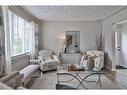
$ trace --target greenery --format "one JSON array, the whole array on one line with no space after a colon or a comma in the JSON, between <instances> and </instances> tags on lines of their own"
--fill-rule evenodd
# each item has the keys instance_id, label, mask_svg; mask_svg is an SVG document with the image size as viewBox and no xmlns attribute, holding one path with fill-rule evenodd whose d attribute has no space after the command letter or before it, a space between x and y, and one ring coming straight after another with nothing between
<instances>
[{"instance_id":1,"label":"greenery","mask_svg":"<svg viewBox=\"0 0 127 95\"><path fill-rule=\"evenodd\" d=\"M16 54L22 53L23 49L22 39L21 41L21 39L17 39L15 46L16 46Z\"/></svg>"}]
</instances>

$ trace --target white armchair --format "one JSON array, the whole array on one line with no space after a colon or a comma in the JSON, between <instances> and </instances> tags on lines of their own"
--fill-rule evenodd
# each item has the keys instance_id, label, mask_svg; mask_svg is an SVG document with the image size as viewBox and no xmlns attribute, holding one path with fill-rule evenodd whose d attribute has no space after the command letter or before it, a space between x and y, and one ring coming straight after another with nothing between
<instances>
[{"instance_id":1,"label":"white armchair","mask_svg":"<svg viewBox=\"0 0 127 95\"><path fill-rule=\"evenodd\" d=\"M93 50L91 51L87 51L87 54L83 56L82 57L80 63L82 65L85 67L87 67L88 59L87 61L86 57L90 56L94 58L94 66L98 69L96 70L101 70L104 66L104 52L102 51Z\"/></svg>"},{"instance_id":2,"label":"white armchair","mask_svg":"<svg viewBox=\"0 0 127 95\"><path fill-rule=\"evenodd\" d=\"M39 53L38 60L31 60L31 62L35 63L39 63L40 67L40 69L43 73L45 71L57 69L57 68L60 63L60 62L57 56L54 54L53 53L51 50L43 50L39 51Z\"/></svg>"}]
</instances>

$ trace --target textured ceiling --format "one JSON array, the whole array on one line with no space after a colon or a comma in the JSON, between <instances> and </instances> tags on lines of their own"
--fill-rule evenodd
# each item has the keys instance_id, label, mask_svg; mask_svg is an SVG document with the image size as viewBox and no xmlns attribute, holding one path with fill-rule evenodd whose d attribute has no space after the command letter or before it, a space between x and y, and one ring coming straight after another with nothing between
<instances>
[{"instance_id":1,"label":"textured ceiling","mask_svg":"<svg viewBox=\"0 0 127 95\"><path fill-rule=\"evenodd\" d=\"M95 20L99 20L104 19L108 17L114 13L118 11L122 8L124 7L122 6L24 6L25 9L31 13L36 17L43 20L54 20L52 21L57 20L77 20L84 21Z\"/></svg>"}]
</instances>

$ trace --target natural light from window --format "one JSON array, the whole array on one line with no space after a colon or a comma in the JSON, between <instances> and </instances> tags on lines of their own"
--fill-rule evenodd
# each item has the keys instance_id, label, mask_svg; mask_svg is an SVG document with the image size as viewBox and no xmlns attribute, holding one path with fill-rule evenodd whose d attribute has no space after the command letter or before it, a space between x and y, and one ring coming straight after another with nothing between
<instances>
[{"instance_id":1,"label":"natural light from window","mask_svg":"<svg viewBox=\"0 0 127 95\"><path fill-rule=\"evenodd\" d=\"M16 15L10 11L9 12L9 26L10 40L11 52L11 56L14 56L22 54L29 52L30 52L31 42L30 43L31 37L31 28L32 30L31 26L32 27L30 22L24 19L17 15Z\"/></svg>"}]
</instances>

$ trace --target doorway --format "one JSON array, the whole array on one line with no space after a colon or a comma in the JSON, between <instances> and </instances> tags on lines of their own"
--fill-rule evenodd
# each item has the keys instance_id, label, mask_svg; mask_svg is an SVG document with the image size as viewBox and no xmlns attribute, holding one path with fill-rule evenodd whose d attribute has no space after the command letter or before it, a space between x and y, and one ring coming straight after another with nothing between
<instances>
[{"instance_id":1,"label":"doorway","mask_svg":"<svg viewBox=\"0 0 127 95\"><path fill-rule=\"evenodd\" d=\"M127 22L123 21L125 22L120 22L114 25L115 37L115 66L116 70L127 70Z\"/></svg>"}]
</instances>

